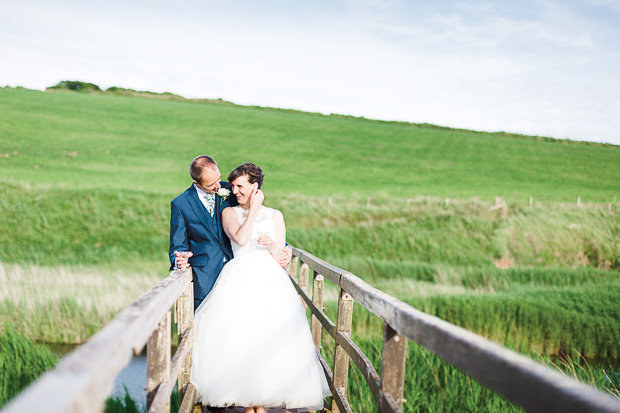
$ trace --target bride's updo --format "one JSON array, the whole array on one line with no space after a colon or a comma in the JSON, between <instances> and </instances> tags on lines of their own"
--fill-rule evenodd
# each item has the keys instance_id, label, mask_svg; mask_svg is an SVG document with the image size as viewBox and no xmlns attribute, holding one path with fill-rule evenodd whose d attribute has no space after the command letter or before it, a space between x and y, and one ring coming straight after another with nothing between
<instances>
[{"instance_id":1,"label":"bride's updo","mask_svg":"<svg viewBox=\"0 0 620 413\"><path fill-rule=\"evenodd\" d=\"M247 162L240 165L231 172L228 177L228 182L232 183L235 180L241 176L246 175L250 183L258 183L258 188L260 189L263 183L264 175L261 168L256 165L252 163Z\"/></svg>"}]
</instances>

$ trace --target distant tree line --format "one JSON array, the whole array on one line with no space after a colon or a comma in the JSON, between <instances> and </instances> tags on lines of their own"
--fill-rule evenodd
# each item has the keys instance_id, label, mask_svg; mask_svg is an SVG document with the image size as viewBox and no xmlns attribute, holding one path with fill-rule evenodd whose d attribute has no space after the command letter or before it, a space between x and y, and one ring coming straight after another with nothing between
<instances>
[{"instance_id":1,"label":"distant tree line","mask_svg":"<svg viewBox=\"0 0 620 413\"><path fill-rule=\"evenodd\" d=\"M124 88L113 86L103 90L97 85L92 83L72 80L64 80L53 86L47 87L46 90L65 90L83 92L104 92L117 94L134 95L138 94L141 95L145 94L163 96L174 97L184 99L183 97L169 92L158 93L149 91L139 91L132 89Z\"/></svg>"},{"instance_id":2,"label":"distant tree line","mask_svg":"<svg viewBox=\"0 0 620 413\"><path fill-rule=\"evenodd\" d=\"M79 81L74 81L64 80L66 81L61 81L57 84L46 89L61 89L75 91L96 92L100 92L103 90L99 86L92 83L85 82Z\"/></svg>"}]
</instances>

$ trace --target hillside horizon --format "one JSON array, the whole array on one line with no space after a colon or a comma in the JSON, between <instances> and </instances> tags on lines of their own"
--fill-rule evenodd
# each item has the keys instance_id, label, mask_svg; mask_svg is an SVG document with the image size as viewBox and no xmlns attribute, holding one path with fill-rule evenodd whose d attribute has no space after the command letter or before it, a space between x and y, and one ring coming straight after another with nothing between
<instances>
[{"instance_id":1,"label":"hillside horizon","mask_svg":"<svg viewBox=\"0 0 620 413\"><path fill-rule=\"evenodd\" d=\"M46 87L45 90L27 88L20 86L13 86L6 85L1 88L10 89L19 89L46 92L60 92L106 94L189 102L217 104L260 109L300 113L317 116L349 118L353 119L392 124L409 125L469 133L488 134L515 138L530 139L541 141L549 141L561 143L570 143L590 145L598 145L616 147L620 147L620 145L614 143L582 140L570 138L559 138L541 135L533 135L515 132L479 130L447 126L424 122L420 123L416 122L369 118L369 117L335 113L327 113L280 107L239 104L223 98L188 98L172 92L156 92L113 86L103 89L94 83L73 80L69 81L59 81L56 85ZM67 87L67 84L83 86L83 89Z\"/></svg>"},{"instance_id":2,"label":"hillside horizon","mask_svg":"<svg viewBox=\"0 0 620 413\"><path fill-rule=\"evenodd\" d=\"M110 91L101 91L91 84L92 93L59 91L49 92L0 88L0 122L3 141L0 147L0 182L23 183L37 189L118 190L174 194L186 190L188 183L187 166L196 155L207 153L217 159L223 176L242 162L254 162L262 167L266 175L265 189L273 194L292 193L307 196L408 198L423 196L466 199L476 197L489 202L500 196L519 203L548 201L616 202L620 188L620 153L615 145L470 131L421 124L381 121L338 115L325 115L291 110L243 106L221 101L189 100L181 97L115 88Z\"/></svg>"}]
</instances>

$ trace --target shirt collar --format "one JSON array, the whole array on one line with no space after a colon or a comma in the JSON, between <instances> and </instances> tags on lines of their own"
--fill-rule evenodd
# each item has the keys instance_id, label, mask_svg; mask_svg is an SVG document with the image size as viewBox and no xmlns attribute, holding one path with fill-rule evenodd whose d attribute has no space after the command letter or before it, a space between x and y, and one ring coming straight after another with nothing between
<instances>
[{"instance_id":1,"label":"shirt collar","mask_svg":"<svg viewBox=\"0 0 620 413\"><path fill-rule=\"evenodd\" d=\"M193 184L197 192L198 196L204 198L210 195L213 196L216 194L210 194L204 191L195 184Z\"/></svg>"}]
</instances>

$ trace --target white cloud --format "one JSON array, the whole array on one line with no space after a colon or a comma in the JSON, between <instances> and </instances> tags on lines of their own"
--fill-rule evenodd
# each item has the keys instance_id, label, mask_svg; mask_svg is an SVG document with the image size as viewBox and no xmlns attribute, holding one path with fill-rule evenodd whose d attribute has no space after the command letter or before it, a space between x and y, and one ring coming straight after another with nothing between
<instances>
[{"instance_id":1,"label":"white cloud","mask_svg":"<svg viewBox=\"0 0 620 413\"><path fill-rule=\"evenodd\" d=\"M318 10L299 15L287 5L275 15L261 9L259 18L241 2L238 10L220 10L214 1L204 10L196 3L183 3L181 15L163 4L145 9L115 4L100 10L31 3L11 3L0 12L0 34L5 40L0 45L0 82L42 89L64 79L86 80L107 88L113 85L160 92L169 91L191 97L219 97L241 103L428 123L482 130L500 130L550 136L620 142L620 81L615 69L620 65L619 51L604 40L618 33L606 26L602 37L593 24L560 4L542 3L537 17L504 15L482 1L477 10L465 4L447 11L426 4L412 12L404 2L347 2L348 9L329 14Z\"/></svg>"}]
</instances>

